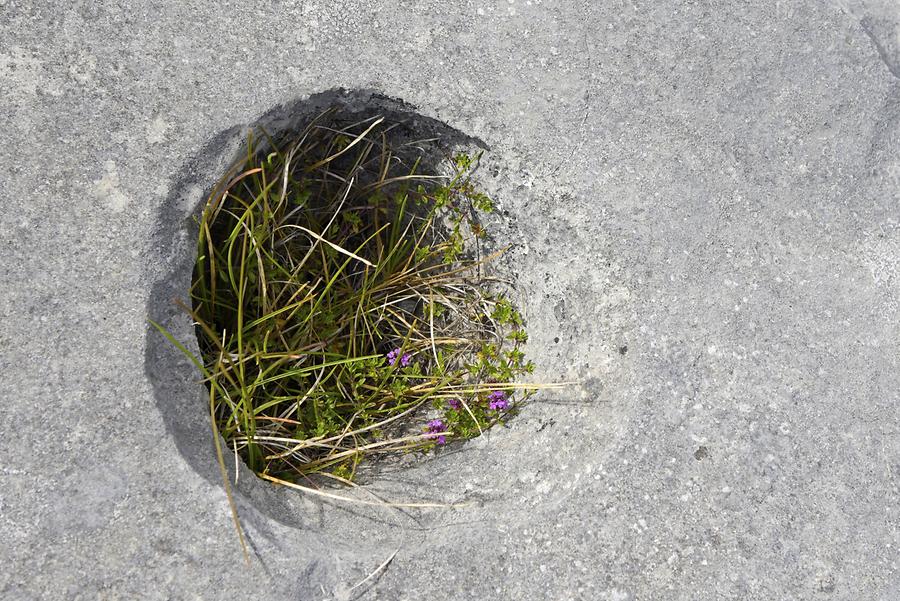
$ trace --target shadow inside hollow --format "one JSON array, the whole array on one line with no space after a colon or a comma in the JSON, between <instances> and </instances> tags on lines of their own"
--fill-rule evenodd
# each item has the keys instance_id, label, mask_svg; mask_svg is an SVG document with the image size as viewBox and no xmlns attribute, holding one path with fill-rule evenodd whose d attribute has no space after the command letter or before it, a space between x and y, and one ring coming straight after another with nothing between
<instances>
[{"instance_id":1,"label":"shadow inside hollow","mask_svg":"<svg viewBox=\"0 0 900 601\"><path fill-rule=\"evenodd\" d=\"M454 147L487 146L479 140L466 135L437 120L417 114L412 106L374 91L333 89L274 108L248 126L235 126L219 132L194 156L188 160L174 177L169 194L158 211L152 249L159 254L161 269L147 273L153 282L146 309L148 318L160 324L192 352L200 356L190 317L175 304L176 299L188 304L193 269L196 260L197 218L210 192L242 150L248 129L261 127L275 139L303 128L308 121L330 107L337 107L334 119L345 121L381 116L387 121L400 124L390 131L395 138L389 144L423 155L420 172L438 172L440 164ZM197 474L217 486L223 486L213 444L207 403L199 372L183 354L148 323L145 356L145 372L153 387L156 402L168 432L182 456ZM235 496L240 508L249 502L257 511L290 526L300 526L299 517L289 507L279 489L254 477L242 464L240 483ZM433 140L424 144L410 144L417 140ZM235 468L233 462L227 466L231 474Z\"/></svg>"}]
</instances>

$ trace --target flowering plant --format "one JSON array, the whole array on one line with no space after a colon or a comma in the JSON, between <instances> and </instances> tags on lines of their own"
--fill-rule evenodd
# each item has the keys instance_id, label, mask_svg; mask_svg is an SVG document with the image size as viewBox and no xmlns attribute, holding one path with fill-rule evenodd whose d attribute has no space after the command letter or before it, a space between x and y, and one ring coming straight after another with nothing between
<instances>
[{"instance_id":1,"label":"flowering plant","mask_svg":"<svg viewBox=\"0 0 900 601\"><path fill-rule=\"evenodd\" d=\"M533 390L515 381L534 368L521 351L527 340L521 315L500 290L501 284L484 274L487 261L480 249L490 241L479 217L492 209L491 199L476 189L472 176L481 155L458 154L441 169L435 161L437 150L418 140L396 139L403 127L375 115L345 114L336 109L323 114L294 135L250 137L246 155L213 191L199 221L198 255L188 311L196 324L201 357L192 357L204 373L216 430L253 471L270 480L292 482L318 474L351 481L362 458L434 447L475 436L509 416Z\"/></svg>"}]
</instances>

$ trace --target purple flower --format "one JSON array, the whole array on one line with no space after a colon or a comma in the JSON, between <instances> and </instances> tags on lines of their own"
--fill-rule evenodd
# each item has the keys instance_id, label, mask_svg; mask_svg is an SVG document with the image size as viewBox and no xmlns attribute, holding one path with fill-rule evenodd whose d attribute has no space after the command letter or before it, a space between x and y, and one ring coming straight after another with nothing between
<instances>
[{"instance_id":1,"label":"purple flower","mask_svg":"<svg viewBox=\"0 0 900 601\"><path fill-rule=\"evenodd\" d=\"M447 427L441 419L434 419L426 423L428 435L429 438L436 439L438 444L442 445L446 443L446 436L442 433L446 431Z\"/></svg>"},{"instance_id":2,"label":"purple flower","mask_svg":"<svg viewBox=\"0 0 900 601\"><path fill-rule=\"evenodd\" d=\"M506 410L509 406L509 400L508 400L505 392L501 391L493 391L489 396L489 408L492 410L497 411Z\"/></svg>"},{"instance_id":3,"label":"purple flower","mask_svg":"<svg viewBox=\"0 0 900 601\"><path fill-rule=\"evenodd\" d=\"M457 410L461 408L462 407L462 403L461 399L455 398L451 398L453 399L448 399L447 403L449 407L455 410Z\"/></svg>"},{"instance_id":4,"label":"purple flower","mask_svg":"<svg viewBox=\"0 0 900 601\"><path fill-rule=\"evenodd\" d=\"M412 355L409 353L405 353L401 355L401 349L397 348L387 353L387 360L389 365L393 366L396 362L399 357L400 361L400 367L408 367L411 361Z\"/></svg>"}]
</instances>

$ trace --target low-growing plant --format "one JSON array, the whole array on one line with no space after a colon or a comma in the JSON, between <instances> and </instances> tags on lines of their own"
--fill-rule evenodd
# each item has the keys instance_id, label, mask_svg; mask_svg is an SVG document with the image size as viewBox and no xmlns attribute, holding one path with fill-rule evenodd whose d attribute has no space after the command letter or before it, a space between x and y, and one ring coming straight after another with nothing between
<instances>
[{"instance_id":1,"label":"low-growing plant","mask_svg":"<svg viewBox=\"0 0 900 601\"><path fill-rule=\"evenodd\" d=\"M506 419L536 388L515 381L534 367L522 353L527 338L521 314L502 292L504 286L484 273L485 264L495 255L483 255L484 230L478 215L492 210L492 200L476 188L472 176L480 155L457 154L446 161L446 173L422 172L424 153L411 141L399 148L390 141L398 124L377 116L354 122L330 109L291 137L273 138L259 129L249 137L245 156L212 193L199 219L198 256L190 295L201 355L193 358L203 372L216 430L253 471L269 480L291 482L315 474L350 482L363 458L434 447L475 436Z\"/></svg>"}]
</instances>

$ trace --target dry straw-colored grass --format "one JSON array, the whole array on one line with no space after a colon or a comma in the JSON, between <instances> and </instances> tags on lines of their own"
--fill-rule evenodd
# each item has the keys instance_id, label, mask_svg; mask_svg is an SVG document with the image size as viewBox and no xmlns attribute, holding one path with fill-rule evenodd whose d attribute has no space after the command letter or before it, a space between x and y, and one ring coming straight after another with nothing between
<instances>
[{"instance_id":1,"label":"dry straw-colored grass","mask_svg":"<svg viewBox=\"0 0 900 601\"><path fill-rule=\"evenodd\" d=\"M274 139L259 129L248 140L246 155L213 191L199 219L198 256L188 310L196 324L201 356L196 357L160 327L198 365L208 389L213 428L226 442L228 451L240 456L255 473L269 481L307 489L317 476L352 483L362 459L437 446L477 435L508 417L538 386L515 381L533 368L521 351L527 339L520 314L502 294L498 282L485 275L485 266L495 255L483 256L484 232L478 215L493 208L490 199L476 189L471 176L479 157L449 154L440 173L427 159L435 144L394 135L405 126L376 116L356 121L329 109L293 136Z\"/></svg>"}]
</instances>

